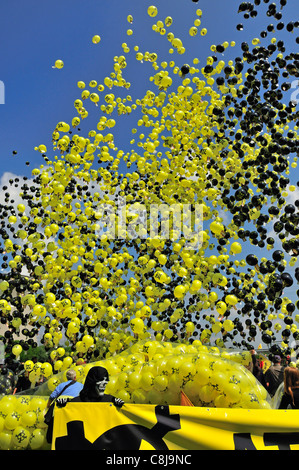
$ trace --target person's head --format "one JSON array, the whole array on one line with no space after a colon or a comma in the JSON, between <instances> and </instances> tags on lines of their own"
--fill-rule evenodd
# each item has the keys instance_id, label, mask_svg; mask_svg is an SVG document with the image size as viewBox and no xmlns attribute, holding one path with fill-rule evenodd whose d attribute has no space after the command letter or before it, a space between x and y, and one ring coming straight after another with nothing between
<instances>
[{"instance_id":1,"label":"person's head","mask_svg":"<svg viewBox=\"0 0 299 470\"><path fill-rule=\"evenodd\" d=\"M281 362L281 357L279 355L275 355L273 359L273 363L276 364L280 364Z\"/></svg>"},{"instance_id":2,"label":"person's head","mask_svg":"<svg viewBox=\"0 0 299 470\"><path fill-rule=\"evenodd\" d=\"M73 370L71 369L66 372L66 376L67 380L76 380L76 372Z\"/></svg>"},{"instance_id":3,"label":"person's head","mask_svg":"<svg viewBox=\"0 0 299 470\"><path fill-rule=\"evenodd\" d=\"M291 367L286 367L284 370L284 389L287 394L291 395L293 402L293 394L292 390L295 388L299 388L299 371L297 368Z\"/></svg>"},{"instance_id":4,"label":"person's head","mask_svg":"<svg viewBox=\"0 0 299 470\"><path fill-rule=\"evenodd\" d=\"M108 372L105 368L98 366L93 366L88 372L84 384L83 388L80 393L81 398L86 401L91 400L95 400L103 395L104 395L106 386L109 381L109 376Z\"/></svg>"}]
</instances>

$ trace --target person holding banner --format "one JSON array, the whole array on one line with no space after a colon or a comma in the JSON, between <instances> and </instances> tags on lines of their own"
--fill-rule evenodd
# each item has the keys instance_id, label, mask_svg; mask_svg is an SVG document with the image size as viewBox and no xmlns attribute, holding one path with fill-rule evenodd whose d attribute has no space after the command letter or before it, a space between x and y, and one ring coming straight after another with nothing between
<instances>
[{"instance_id":1,"label":"person holding banner","mask_svg":"<svg viewBox=\"0 0 299 470\"><path fill-rule=\"evenodd\" d=\"M294 409L299 409L299 369L292 367L286 367L284 370L284 391L279 408L280 409L285 409L289 408Z\"/></svg>"},{"instance_id":2,"label":"person holding banner","mask_svg":"<svg viewBox=\"0 0 299 470\"><path fill-rule=\"evenodd\" d=\"M109 381L109 376L108 371L104 368L100 366L93 366L88 372L85 379L83 387L79 393L74 398L64 397L60 397L56 399L56 403L57 407L61 408L66 406L68 402L107 402L113 403L116 407L120 408L124 405L124 401L120 399L109 394L105 394L105 388ZM52 438L52 429L48 428L47 437L47 442L51 442Z\"/></svg>"},{"instance_id":3,"label":"person holding banner","mask_svg":"<svg viewBox=\"0 0 299 470\"><path fill-rule=\"evenodd\" d=\"M120 407L124 405L124 401L111 395L105 393L105 388L109 381L109 376L108 371L104 368L100 366L93 366L88 372L82 389L77 397L70 399L57 399L57 406L64 406L68 401L75 402L112 402L116 407Z\"/></svg>"}]
</instances>

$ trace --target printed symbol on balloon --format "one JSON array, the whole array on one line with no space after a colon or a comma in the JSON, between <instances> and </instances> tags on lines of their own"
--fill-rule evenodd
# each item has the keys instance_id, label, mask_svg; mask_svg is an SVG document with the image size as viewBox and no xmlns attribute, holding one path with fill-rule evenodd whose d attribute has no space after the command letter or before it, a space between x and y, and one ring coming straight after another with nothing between
<instances>
[{"instance_id":1,"label":"printed symbol on balloon","mask_svg":"<svg viewBox=\"0 0 299 470\"><path fill-rule=\"evenodd\" d=\"M142 440L148 443L156 450L169 450L163 439L167 433L181 429L180 418L179 414L170 414L169 406L159 405L155 407L155 411L157 422L152 428L148 428L142 425L134 424L128 424L116 426L110 429L98 437L93 443L86 439L84 429L84 422L79 420L71 421L67 423L67 436L57 437L55 441L55 450L139 450Z\"/></svg>"}]
</instances>

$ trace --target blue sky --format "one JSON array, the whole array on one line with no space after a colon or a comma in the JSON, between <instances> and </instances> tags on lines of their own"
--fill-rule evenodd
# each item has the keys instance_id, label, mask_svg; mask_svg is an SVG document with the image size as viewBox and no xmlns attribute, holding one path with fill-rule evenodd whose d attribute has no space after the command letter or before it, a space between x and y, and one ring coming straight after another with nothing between
<instances>
[{"instance_id":1,"label":"blue sky","mask_svg":"<svg viewBox=\"0 0 299 470\"><path fill-rule=\"evenodd\" d=\"M123 2L115 0L44 0L40 3L36 0L2 2L0 13L0 79L5 85L5 104L0 105L0 175L7 171L30 176L31 170L43 162L41 156L33 150L35 146L44 143L50 148L52 131L58 122L70 120L76 114L72 103L80 95L76 84L79 79L88 82L95 78L99 83L113 70L113 56L123 54L121 44L126 41L129 46L139 45L141 49L158 52L158 61L174 59L178 66L198 56L204 66L210 45L235 40L238 46L226 50L225 58L239 56L239 43L258 35L270 21L263 13L265 6L261 6L259 15L255 19L243 20L242 14L237 13L239 1L201 0L197 3L187 0L159 0L155 2L148 0L127 0ZM170 29L183 40L187 52L183 55L175 54L173 58L168 54L169 44L166 38L152 31L152 24L158 19L163 19L168 15L173 18L173 25ZM142 68L132 59L132 92L135 87L149 87L148 79L143 76L144 71L149 71L151 66ZM208 28L208 34L203 38L199 34L193 38L187 34L196 17L195 12L199 7L203 11L202 26ZM154 19L147 16L147 7L153 4L158 7L158 15ZM126 31L130 26L126 20L128 13L133 15L133 36L128 37ZM66 65L60 70L51 68L57 59L62 59ZM102 39L99 45L94 45L91 40L94 34L99 34ZM240 22L244 24L244 31L238 32L235 25ZM290 18L295 10L288 7ZM12 150L17 150L17 157L12 157ZM294 41L289 33L286 39ZM26 160L31 162L29 167L25 165Z\"/></svg>"},{"instance_id":2,"label":"blue sky","mask_svg":"<svg viewBox=\"0 0 299 470\"><path fill-rule=\"evenodd\" d=\"M77 114L73 105L75 99L79 98L81 93L77 86L79 79L88 83L94 79L101 83L113 70L113 56L123 55L122 43L126 42L131 49L125 74L133 87L125 93L141 97L150 86L149 77L153 72L151 64L139 64L135 59L134 46L138 45L142 51L157 52L158 62L174 60L178 66L189 63L196 57L200 59L200 67L205 65L207 56L211 55L210 45L236 41L236 46L228 49L222 58L226 61L242 55L240 45L242 41L250 42L274 20L265 16L266 5L259 6L257 18L246 20L237 11L240 0L199 0L198 4L189 0L126 0L122 2L115 0L25 0L12 0L1 3L0 11L0 79L5 87L5 104L0 104L0 179L7 172L20 176L31 176L32 169L44 163L40 154L33 149L42 143L48 147L50 156L52 132L59 121L70 122ZM159 19L164 20L167 15L173 17L173 24L169 30L182 40L186 50L185 55L169 54L170 44L166 38L152 31L152 25ZM206 36L189 37L189 29L197 17L195 11L200 8L203 12L201 27L209 29ZM97 109L89 102L90 117L80 127L84 136L97 124ZM116 131L119 141L128 140L127 132L132 128L132 121L125 117ZM289 0L284 19L285 23L295 18L297 0ZM295 42L296 33L291 34L283 32L278 34L292 51L297 50ZM158 17L150 18L146 12L149 5L157 5ZM52 68L57 58L64 61L64 68L60 70ZM101 35L101 42L96 45L91 42L95 33ZM237 23L243 23L245 29L240 32L236 30ZM130 13L133 17L133 25L128 24L127 17ZM134 31L131 37L126 33L129 28ZM296 175L291 175L294 182L298 179L298 170ZM15 149L18 155L11 155Z\"/></svg>"}]
</instances>

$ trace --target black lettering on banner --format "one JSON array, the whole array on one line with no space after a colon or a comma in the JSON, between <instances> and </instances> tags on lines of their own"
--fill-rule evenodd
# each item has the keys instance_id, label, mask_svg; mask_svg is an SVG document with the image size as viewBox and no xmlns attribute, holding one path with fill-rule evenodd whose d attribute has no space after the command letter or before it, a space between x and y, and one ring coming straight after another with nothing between
<instances>
[{"instance_id":1,"label":"black lettering on banner","mask_svg":"<svg viewBox=\"0 0 299 470\"><path fill-rule=\"evenodd\" d=\"M290 445L299 444L299 432L292 432L290 433L265 433L264 436L264 445L267 446L278 446L279 450L290 450Z\"/></svg>"},{"instance_id":2,"label":"black lettering on banner","mask_svg":"<svg viewBox=\"0 0 299 470\"><path fill-rule=\"evenodd\" d=\"M156 406L155 411L157 422L151 429L141 425L133 424L122 425L116 426L108 430L98 437L93 443L86 439L84 429L84 422L79 420L67 422L67 435L55 438L55 450L139 450L142 440L147 441L155 450L168 450L167 446L163 439L168 432L177 430L181 428L179 414L175 414L171 415L169 411L169 406Z\"/></svg>"},{"instance_id":3,"label":"black lettering on banner","mask_svg":"<svg viewBox=\"0 0 299 470\"><path fill-rule=\"evenodd\" d=\"M291 445L299 444L299 432L283 433L275 433L264 433L263 437L265 446L277 446L279 450L290 450ZM234 433L233 435L235 450L257 450L252 441L251 434L249 433Z\"/></svg>"},{"instance_id":4,"label":"black lettering on banner","mask_svg":"<svg viewBox=\"0 0 299 470\"><path fill-rule=\"evenodd\" d=\"M235 450L257 450L252 441L250 433L234 433L233 435Z\"/></svg>"}]
</instances>

